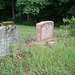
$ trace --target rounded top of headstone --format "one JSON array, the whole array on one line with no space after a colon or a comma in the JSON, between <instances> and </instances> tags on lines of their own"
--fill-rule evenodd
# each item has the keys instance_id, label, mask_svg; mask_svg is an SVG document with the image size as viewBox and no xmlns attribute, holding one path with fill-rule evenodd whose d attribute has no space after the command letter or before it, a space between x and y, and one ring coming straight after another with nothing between
<instances>
[{"instance_id":1,"label":"rounded top of headstone","mask_svg":"<svg viewBox=\"0 0 75 75\"><path fill-rule=\"evenodd\" d=\"M41 25L47 23L53 23L53 21L43 21L36 24L37 25Z\"/></svg>"},{"instance_id":2,"label":"rounded top of headstone","mask_svg":"<svg viewBox=\"0 0 75 75\"><path fill-rule=\"evenodd\" d=\"M15 23L12 21L5 21L7 22L2 22L2 25L13 25Z\"/></svg>"}]
</instances>

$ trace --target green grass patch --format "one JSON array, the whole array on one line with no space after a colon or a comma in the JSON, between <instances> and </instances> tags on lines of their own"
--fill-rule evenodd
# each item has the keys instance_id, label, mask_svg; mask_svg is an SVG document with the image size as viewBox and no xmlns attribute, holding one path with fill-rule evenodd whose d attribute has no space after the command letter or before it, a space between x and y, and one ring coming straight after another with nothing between
<instances>
[{"instance_id":1,"label":"green grass patch","mask_svg":"<svg viewBox=\"0 0 75 75\"><path fill-rule=\"evenodd\" d=\"M62 36L63 33L65 33L64 29L59 28L55 28L54 31L54 36L56 44L55 46L41 45L35 45L27 46L26 48L25 44L32 41L36 40L36 27L34 26L29 26L17 25L18 29L19 29L19 33L18 40L17 49L14 50L18 50L18 52L13 54L14 55L3 57L5 58L0 59L0 75L74 75L75 73L74 68L75 70L75 37L70 36L66 35L68 36Z\"/></svg>"}]
</instances>

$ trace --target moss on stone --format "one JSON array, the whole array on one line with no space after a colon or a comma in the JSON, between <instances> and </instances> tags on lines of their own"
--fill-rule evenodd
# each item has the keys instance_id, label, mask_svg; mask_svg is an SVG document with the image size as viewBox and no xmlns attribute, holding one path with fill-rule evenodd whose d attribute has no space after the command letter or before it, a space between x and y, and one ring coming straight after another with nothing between
<instances>
[{"instance_id":1,"label":"moss on stone","mask_svg":"<svg viewBox=\"0 0 75 75\"><path fill-rule=\"evenodd\" d=\"M15 23L12 21L5 21L7 22L2 22L2 25L13 25Z\"/></svg>"}]
</instances>

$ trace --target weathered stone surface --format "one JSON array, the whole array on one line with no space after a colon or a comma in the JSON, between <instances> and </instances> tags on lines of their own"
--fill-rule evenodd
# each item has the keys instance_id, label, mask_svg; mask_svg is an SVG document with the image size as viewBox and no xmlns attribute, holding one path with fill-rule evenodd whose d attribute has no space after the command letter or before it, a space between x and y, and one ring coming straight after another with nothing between
<instances>
[{"instance_id":1,"label":"weathered stone surface","mask_svg":"<svg viewBox=\"0 0 75 75\"><path fill-rule=\"evenodd\" d=\"M15 23L12 21L5 21L7 22L2 22L2 25L13 25Z\"/></svg>"},{"instance_id":2,"label":"weathered stone surface","mask_svg":"<svg viewBox=\"0 0 75 75\"><path fill-rule=\"evenodd\" d=\"M36 24L36 41L42 41L47 40L54 37L53 36L54 23L53 21L43 21L41 22Z\"/></svg>"},{"instance_id":3,"label":"weathered stone surface","mask_svg":"<svg viewBox=\"0 0 75 75\"><path fill-rule=\"evenodd\" d=\"M3 26L4 27L0 27L0 56L4 56L6 52L5 50L6 48L6 41L5 37L6 37L5 31L5 27Z\"/></svg>"},{"instance_id":4,"label":"weathered stone surface","mask_svg":"<svg viewBox=\"0 0 75 75\"><path fill-rule=\"evenodd\" d=\"M48 46L49 44L51 46L56 44L56 42L52 41L48 42Z\"/></svg>"},{"instance_id":5,"label":"weathered stone surface","mask_svg":"<svg viewBox=\"0 0 75 75\"><path fill-rule=\"evenodd\" d=\"M15 47L17 45L18 33L18 29L16 28L15 27L14 25L9 25L7 26L1 26L0 29L0 56L4 56L8 54L9 52L10 54L9 43L9 42L13 42L12 43ZM13 27L13 26L14 26L14 27Z\"/></svg>"}]
</instances>

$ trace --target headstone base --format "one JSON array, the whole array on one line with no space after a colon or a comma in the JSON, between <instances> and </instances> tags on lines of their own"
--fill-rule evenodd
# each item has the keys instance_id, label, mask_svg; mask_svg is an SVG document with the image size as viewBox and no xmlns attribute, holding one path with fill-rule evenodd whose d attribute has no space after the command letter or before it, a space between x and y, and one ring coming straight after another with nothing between
<instances>
[{"instance_id":1,"label":"headstone base","mask_svg":"<svg viewBox=\"0 0 75 75\"><path fill-rule=\"evenodd\" d=\"M44 45L48 44L46 45L52 46L56 45L56 41L55 43L52 39L52 41L46 40L48 41L36 42L38 41L33 41L25 45L29 46L34 44L38 45L36 44L40 45Z\"/></svg>"}]
</instances>

